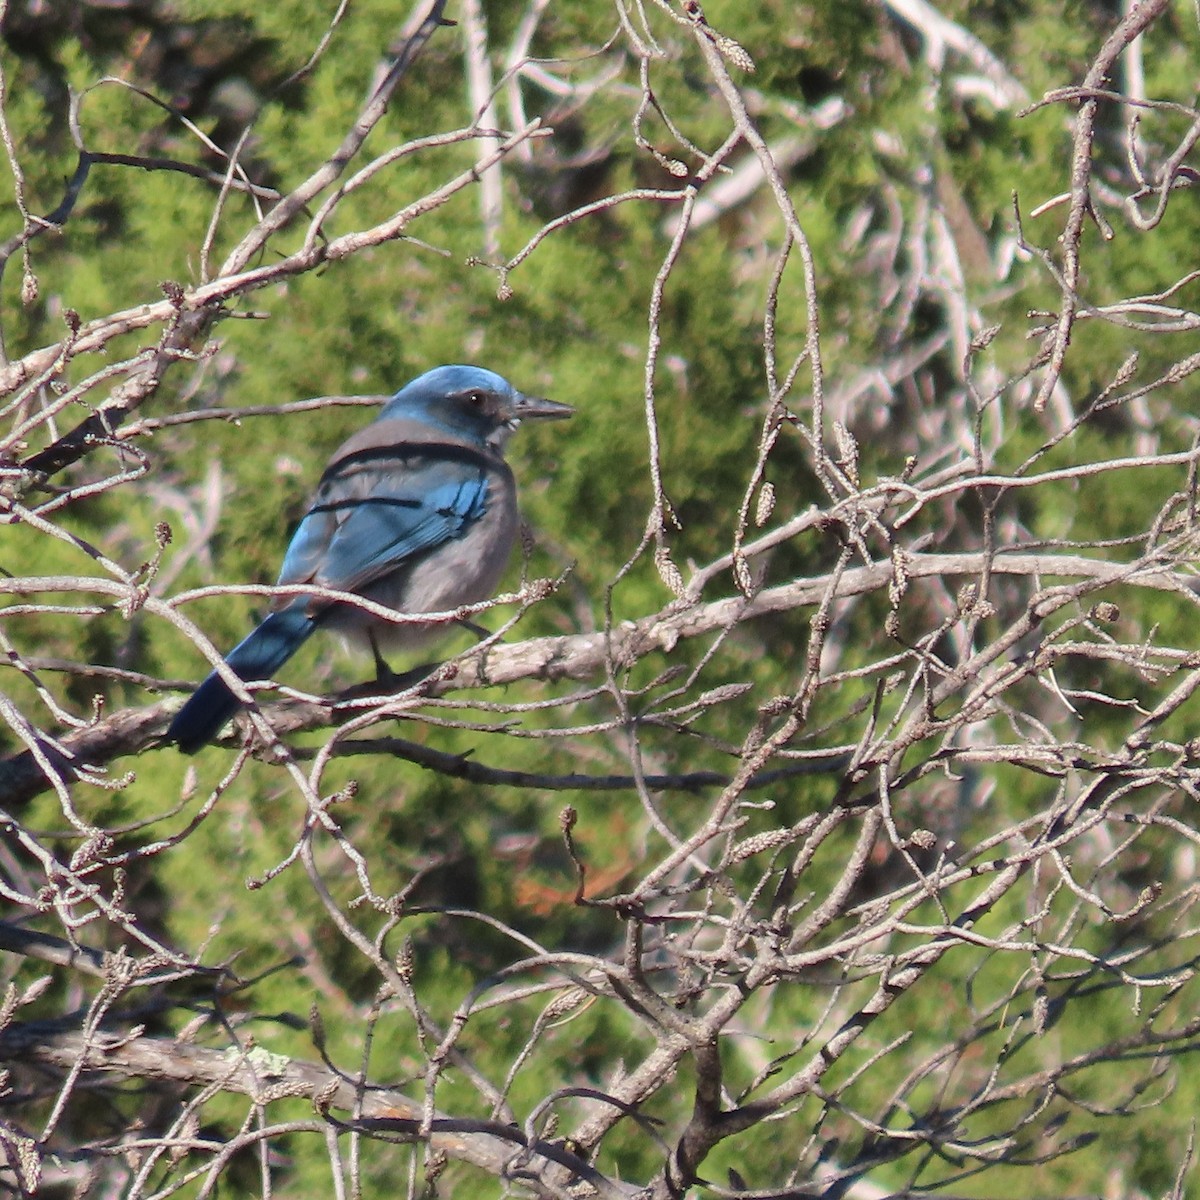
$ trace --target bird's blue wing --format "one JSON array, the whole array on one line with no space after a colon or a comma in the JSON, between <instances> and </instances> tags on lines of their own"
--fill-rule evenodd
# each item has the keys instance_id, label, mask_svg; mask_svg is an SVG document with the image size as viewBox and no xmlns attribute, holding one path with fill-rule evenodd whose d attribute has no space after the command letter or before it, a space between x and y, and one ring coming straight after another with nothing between
<instances>
[{"instance_id":1,"label":"bird's blue wing","mask_svg":"<svg viewBox=\"0 0 1200 1200\"><path fill-rule=\"evenodd\" d=\"M359 591L378 578L400 568L417 557L462 535L487 509L488 489L485 471L473 463L430 455L418 460L408 456L402 463L384 460L328 476L290 544L280 575L279 583L316 583L346 591Z\"/></svg>"}]
</instances>

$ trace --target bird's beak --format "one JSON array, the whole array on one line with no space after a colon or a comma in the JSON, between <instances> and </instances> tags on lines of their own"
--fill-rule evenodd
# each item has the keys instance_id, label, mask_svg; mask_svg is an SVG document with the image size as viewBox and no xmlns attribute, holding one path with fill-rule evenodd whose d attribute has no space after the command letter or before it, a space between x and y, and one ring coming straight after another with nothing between
<instances>
[{"instance_id":1,"label":"bird's beak","mask_svg":"<svg viewBox=\"0 0 1200 1200\"><path fill-rule=\"evenodd\" d=\"M518 393L513 404L512 419L518 421L538 419L564 419L573 415L575 411L571 406L546 399Z\"/></svg>"}]
</instances>

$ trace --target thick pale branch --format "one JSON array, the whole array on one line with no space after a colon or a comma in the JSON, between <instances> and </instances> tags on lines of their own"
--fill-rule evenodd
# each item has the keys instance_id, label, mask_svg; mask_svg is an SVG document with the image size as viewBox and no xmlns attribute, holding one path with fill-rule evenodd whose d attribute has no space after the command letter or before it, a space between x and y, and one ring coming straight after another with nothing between
<instances>
[{"instance_id":1,"label":"thick pale branch","mask_svg":"<svg viewBox=\"0 0 1200 1200\"><path fill-rule=\"evenodd\" d=\"M624 1197L633 1190L611 1182L562 1146L544 1142L528 1143L519 1129L497 1122L454 1118L438 1113L423 1134L424 1106L394 1089L364 1084L325 1065L273 1055L261 1049L220 1051L181 1041L146 1036L138 1032L88 1035L55 1025L11 1022L0 1033L0 1060L11 1067L24 1064L141 1081L155 1081L246 1096L259 1106L290 1098L310 1099L320 1114L331 1108L354 1114L347 1126L400 1140L422 1140L441 1153L503 1178L519 1156L522 1172L535 1187L538 1173L550 1161L587 1180L603 1196Z\"/></svg>"},{"instance_id":2,"label":"thick pale branch","mask_svg":"<svg viewBox=\"0 0 1200 1200\"><path fill-rule=\"evenodd\" d=\"M439 669L433 677L393 701L374 696L351 707L377 706L382 717L393 704L399 712L419 707L422 697L513 683L525 679L580 680L602 675L610 666L623 672L651 654L668 653L683 639L702 637L760 617L817 605L828 595L834 576L819 576L765 589L751 598L735 597L694 605L678 602L651 616L624 623L608 632L533 639L466 654ZM973 579L985 572L1033 579L1058 578L1080 581L1081 595L1099 585L1128 586L1179 593L1195 604L1195 577L1152 563L1121 564L1079 556L1029 553L991 554L915 554L904 561L909 579ZM165 728L178 705L172 701L149 708L125 710L57 741L67 758L54 751L55 764L71 779L86 766L94 768L149 747ZM131 588L116 581L59 577L0 579L0 596L62 592L107 595L123 605L131 601ZM8 808L21 805L49 785L34 757L27 751L0 762L0 798ZM836 597L846 599L887 589L894 577L895 565L890 561L842 571L836 581ZM274 722L278 731L315 728L329 723L330 705L289 704ZM139 597L147 612L168 617L171 606L155 597Z\"/></svg>"}]
</instances>

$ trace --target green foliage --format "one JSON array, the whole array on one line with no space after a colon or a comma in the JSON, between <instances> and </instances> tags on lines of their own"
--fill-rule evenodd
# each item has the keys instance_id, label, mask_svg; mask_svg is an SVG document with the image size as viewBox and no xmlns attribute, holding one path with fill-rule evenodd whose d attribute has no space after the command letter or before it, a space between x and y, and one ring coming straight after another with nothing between
<instances>
[{"instance_id":1,"label":"green foliage","mask_svg":"<svg viewBox=\"0 0 1200 1200\"><path fill-rule=\"evenodd\" d=\"M579 410L570 427L521 432L511 456L536 541L530 573L568 579L512 636L574 631L604 617L605 589L640 546L653 502L645 410L648 305L670 244L669 205L631 201L557 230L510 274L502 300L494 264L482 264L477 191L469 189L406 227L405 237L233 304L200 362L178 365L139 416L268 405L332 393L390 393L433 362L480 361ZM831 392L866 364L888 365L947 324L935 288L917 300L880 280L909 270L910 245L880 257L888 233L928 209L957 213L956 244L991 252L1012 230L1012 192L1023 213L1063 188L1063 114L1055 107L1020 116L936 91L933 74L873 5L709 2L705 12L755 58L756 120L769 143L796 134L797 116L835 95L847 108L787 176L817 266L825 375ZM636 871L655 832L637 800L595 792L472 785L381 755L337 759L321 787L348 790L332 817L366 862L385 865L384 893L419 875L422 916L407 923L416 989L436 1019L447 1024L464 996L525 953L495 926L451 920L444 910L475 909L547 948L620 954L623 914L573 905L577 873L560 840L560 810L577 809L576 844L602 894ZM309 1006L322 1008L331 1060L357 1071L378 975L315 907L310 879L295 867L264 883L271 923L241 890L284 864L311 817L273 765L250 763L207 820L129 881L167 939L253 979L254 1036L276 1052L312 1058ZM729 549L770 402L762 358L764 297L784 230L766 194L688 237L664 290L653 393L673 561L705 563ZM147 478L73 506L67 526L128 568L154 559L157 522L176 529L163 561L172 593L216 583L270 582L325 459L371 410L332 409L165 428L145 443ZM257 219L248 199L230 195L213 225L214 184L176 173L97 164L65 229L32 245L39 298L22 306L20 264L10 261L2 292L8 358L58 339L68 309L86 320L160 300L164 282L198 283ZM383 0L351 6L317 71L292 80L326 29L328 14L309 4L195 0L178 27L214 50L203 81L175 102L214 137L226 129L216 85L244 84L256 103L244 157L253 178L285 191L328 157L361 105L398 16ZM982 1089L996 1060L1014 1072L1075 1055L1126 1029L1127 993L1095 972L1046 982L1051 1005L1086 990L1086 1016L1014 1038L1002 1001L1034 1020L1013 956L957 950L834 1071L848 1110L832 1113L810 1094L801 1111L869 1159L874 1137L849 1111L875 1112L946 1039L928 1018L935 1002L971 1033L904 1101L935 1104L939 1088ZM157 95L170 92L164 61L136 58L136 30L114 25L113 40L45 36L38 55L10 46L8 107L33 212L51 211L76 160L60 110L37 95L86 90L80 120L89 148L225 168L176 118L100 76L121 74ZM813 635L811 607L737 630L702 675L703 687L750 681L750 698L674 724L651 720L669 687L660 655L638 669L631 716L601 687L572 717L606 732L589 745L595 774L629 772L626 735L636 726L649 771L729 770L763 700L792 694ZM503 255L513 255L558 212L555 188L667 188L673 179L628 133L642 93L629 56L582 116L530 87L528 107L599 160L598 183L568 178L543 145L504 169ZM94 619L39 613L4 622L42 655L192 680L205 666L184 637L106 597ZM1021 71L1031 97L1078 77L1097 44L1096 5L961 3L941 6ZM1150 525L1179 483L1167 469L1125 490L1112 474L1043 486L1004 510L1029 539L1101 542ZM598 1002L572 1014L517 1072L508 1099L522 1120L552 1087L604 1087L624 1045L631 1063L651 1045L646 1029L613 1004ZM762 998L724 1048L731 1092L750 1098L809 1059L831 981L815 979ZM469 726L487 715L445 706L445 725L398 719L388 733L508 771L563 775L581 766L545 711L521 713L518 738ZM962 377L950 342L931 355L916 386L838 409L860 448L863 479L899 478L921 422L938 418L939 385ZM1106 243L1087 230L1086 303L1165 290L1192 258L1195 199L1174 202L1148 251L1130 254L1131 226ZM123 790L82 785L76 802L97 824L159 827L177 801L219 786L231 753L210 747L186 783L171 752L144 754ZM371 141L372 151L465 126L459 34L437 37ZM991 465L1037 471L1135 454L1144 430L1118 412L1058 442L1044 415L1021 410ZM728 132L728 114L705 79L698 49L653 8L653 33L674 49L650 71L656 101L691 141L710 151ZM381 221L476 161L471 143L427 149L390 165L319 231L325 239ZM1104 390L1136 344L1147 381L1186 354L1181 335L1146 345L1125 326L1089 319L1079 323L1062 382L1079 409ZM899 606L881 594L836 614L846 672L874 660L892 607L896 652L927 633L934 605L918 583ZM772 527L827 499L803 435L809 386L802 375L765 473L780 499ZM1003 369L1028 357L1029 312L1057 304L1054 282L1019 262L983 307L1005 330L986 358ZM532 52L585 76L617 22L608 4L552 5ZM853 738L865 710L882 726L911 701L866 679L814 703L806 731L822 746ZM490 1078L505 1078L552 990L474 1022L462 1045ZM799 1153L765 1126L715 1151L702 1173L721 1182L733 1168L753 1187L780 1186ZM368 1073L411 1086L429 1048L395 1000L377 1017ZM838 790L833 777L798 776L775 785L736 834L746 838L825 810ZM79 547L7 526L0 568L13 575L86 573L93 563ZM1172 1186L1151 1115L1121 1124L1122 1177L1151 1194ZM1191 87L1196 30L1184 20L1153 35L1146 56L1152 92ZM285 670L283 680L319 693L357 682L367 667L316 641ZM218 597L183 609L221 650L238 641L264 607L262 598ZM809 320L797 254L780 283L776 331L782 372L804 349ZM843 545L817 528L770 557L767 585L831 567ZM616 622L659 610L670 596L645 555L608 598ZM916 828L926 803L954 811L964 843L983 818L957 780L899 800L905 828ZM1033 772L993 770L990 792L1013 818L1044 806L1055 785ZM653 1172L656 1152L633 1122L606 1142L599 1168L633 1179ZM1168 600L1145 602L1120 636L1183 644L1189 614ZM1103 1190L1106 1162L1081 1151L1042 1171L1045 1194ZM1101 663L1064 667L1057 681L1073 691L1121 690L1141 704L1142 677ZM111 709L146 701L133 683L72 678L63 698L84 713L98 694ZM326 1189L324 1144L296 1137L286 1195ZM1170 391L1153 412L1163 450L1187 450L1195 430L1188 403ZM835 836L803 879L814 906L835 887L854 840ZM339 904L351 909L363 888L345 856L327 843L315 867ZM881 1154L879 1180L897 1188L955 1178L953 1155L919 1169ZM210 467L219 471L220 509L203 547L190 538ZM436 1101L447 1110L488 1118L477 1092L451 1072ZM970 1129L982 1141L1011 1125L1017 1101L981 1107ZM1089 1074L1065 1110L1123 1085L1122 1063ZM642 131L657 152L695 165L654 109ZM664 824L686 830L697 800L688 792L654 797ZM368 1145L365 1178L383 1194L396 1161L391 1146ZM494 44L511 37L527 6L513 2L488 6ZM472 696L499 703L563 695L571 685L548 683ZM1088 708L1091 743L1118 749L1127 725ZM644 1115L674 1131L688 1112L665 1091ZM304 243L309 219L298 220L264 250L266 263ZM1052 243L1062 210L1023 219L1030 243ZM1000 905L979 935L1000 940L1028 916ZM394 958L402 937L369 912L361 925ZM697 670L711 642L681 644L669 664ZM960 511L941 549L955 550L982 517ZM79 356L65 375L70 386L105 368L98 356ZM1154 112L1144 119L1166 146L1183 118ZM1040 923L1048 939L1073 898L1059 893ZM1183 1070L1171 1112L1190 1112L1196 1091ZM20 677L8 689L17 705L37 706L35 683ZM102 387L59 417L70 428L105 395ZM1170 923L1146 921L1135 933L1166 946ZM33 812L50 828L62 813L51 794ZM478 1176L454 1167L446 1190L476 1188ZM149 342L135 330L107 353L133 353ZM102 477L89 459L58 483ZM1100 955L1109 929L1078 945ZM1183 742L1192 734L1181 717L1166 730ZM932 903L910 920L937 922ZM846 994L864 1001L874 979Z\"/></svg>"}]
</instances>

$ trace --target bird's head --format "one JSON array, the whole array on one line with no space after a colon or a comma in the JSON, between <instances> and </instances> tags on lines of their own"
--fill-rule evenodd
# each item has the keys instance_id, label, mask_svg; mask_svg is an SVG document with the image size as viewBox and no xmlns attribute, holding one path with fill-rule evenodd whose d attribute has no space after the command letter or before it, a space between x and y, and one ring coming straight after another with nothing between
<instances>
[{"instance_id":1,"label":"bird's head","mask_svg":"<svg viewBox=\"0 0 1200 1200\"><path fill-rule=\"evenodd\" d=\"M521 393L502 377L486 369L465 365L448 365L432 369L406 385L390 400L381 413L381 418L416 417L445 427L449 432L470 437L501 450L508 438L523 420L567 418L575 411L568 405Z\"/></svg>"}]
</instances>

